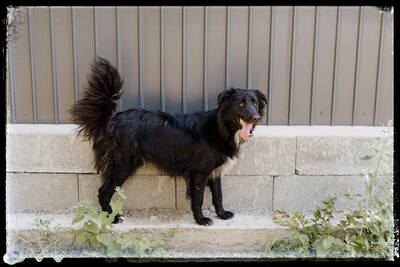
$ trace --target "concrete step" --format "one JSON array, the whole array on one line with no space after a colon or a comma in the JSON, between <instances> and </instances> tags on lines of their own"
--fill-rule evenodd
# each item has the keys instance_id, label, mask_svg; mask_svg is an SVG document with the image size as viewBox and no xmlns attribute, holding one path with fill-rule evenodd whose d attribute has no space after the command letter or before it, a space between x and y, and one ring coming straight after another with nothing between
<instances>
[{"instance_id":1,"label":"concrete step","mask_svg":"<svg viewBox=\"0 0 400 267\"><path fill-rule=\"evenodd\" d=\"M160 239L161 236L170 235L164 247L165 252L162 257L171 258L228 258L235 257L242 258L265 257L265 247L274 241L290 235L290 230L274 223L270 214L266 213L262 214L238 213L230 220L222 220L216 217L215 213L205 210L205 215L212 219L214 223L210 226L202 226L195 224L193 217L187 211L165 210L138 210L124 214L125 218L124 222L113 226L112 231L119 233L133 232L136 236L148 239ZM11 256L20 253L24 248L16 242L16 235L30 241L44 232L35 223L35 217L33 213L19 213L8 213L6 218L7 242L7 255ZM74 231L78 226L72 226L73 213L68 212L62 213L41 213L38 218L49 219L55 231L58 240L67 247L76 248L74 241ZM89 257L97 253L83 253L78 249L72 249L70 255L64 253L62 257ZM156 257L149 254L148 257Z\"/></svg>"}]
</instances>

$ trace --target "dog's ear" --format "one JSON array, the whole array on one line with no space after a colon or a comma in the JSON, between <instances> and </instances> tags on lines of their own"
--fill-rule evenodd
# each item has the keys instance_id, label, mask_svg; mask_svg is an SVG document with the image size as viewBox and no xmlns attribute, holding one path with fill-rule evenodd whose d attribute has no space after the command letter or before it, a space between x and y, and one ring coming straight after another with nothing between
<instances>
[{"instance_id":1,"label":"dog's ear","mask_svg":"<svg viewBox=\"0 0 400 267\"><path fill-rule=\"evenodd\" d=\"M225 107L229 101L231 97L235 92L235 89L233 88L229 88L231 89L226 89L218 95L218 107Z\"/></svg>"},{"instance_id":2,"label":"dog's ear","mask_svg":"<svg viewBox=\"0 0 400 267\"><path fill-rule=\"evenodd\" d=\"M261 115L259 116L264 116L264 111L265 107L268 103L267 102L266 96L260 91L256 89L253 90L257 98L259 104L259 108L258 113Z\"/></svg>"}]
</instances>

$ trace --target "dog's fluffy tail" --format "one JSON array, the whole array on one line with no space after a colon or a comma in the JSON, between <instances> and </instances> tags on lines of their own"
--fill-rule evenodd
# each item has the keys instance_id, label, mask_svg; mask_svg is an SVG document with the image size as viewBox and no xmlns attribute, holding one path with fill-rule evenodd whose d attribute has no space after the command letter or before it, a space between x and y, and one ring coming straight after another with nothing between
<instances>
[{"instance_id":1,"label":"dog's fluffy tail","mask_svg":"<svg viewBox=\"0 0 400 267\"><path fill-rule=\"evenodd\" d=\"M116 68L110 64L110 62L102 58L97 56L94 64L92 64L91 72L88 78L88 84L83 93L83 97L70 109L71 118L74 123L79 125L79 134L81 134L87 139L95 140L99 137L104 136L107 125L115 110L116 106L116 101L121 97L121 89L123 82Z\"/></svg>"}]
</instances>

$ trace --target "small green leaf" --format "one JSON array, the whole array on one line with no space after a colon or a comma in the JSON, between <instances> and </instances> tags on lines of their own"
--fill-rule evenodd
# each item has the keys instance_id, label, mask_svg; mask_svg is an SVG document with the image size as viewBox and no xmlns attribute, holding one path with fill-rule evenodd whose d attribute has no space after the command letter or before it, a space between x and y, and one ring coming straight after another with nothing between
<instances>
[{"instance_id":1,"label":"small green leaf","mask_svg":"<svg viewBox=\"0 0 400 267\"><path fill-rule=\"evenodd\" d=\"M96 210L95 209L91 207L87 207L86 209L86 213L90 215L92 218L96 218L96 219L98 218L98 214Z\"/></svg>"},{"instance_id":2,"label":"small green leaf","mask_svg":"<svg viewBox=\"0 0 400 267\"><path fill-rule=\"evenodd\" d=\"M86 213L84 208L80 207L78 207L75 211L75 215L73 219L72 224L74 224L82 220L84 217Z\"/></svg>"},{"instance_id":3,"label":"small green leaf","mask_svg":"<svg viewBox=\"0 0 400 267\"><path fill-rule=\"evenodd\" d=\"M111 234L100 234L96 235L97 242L98 241L107 247L112 246L112 245L114 242L113 238L112 238Z\"/></svg>"},{"instance_id":4,"label":"small green leaf","mask_svg":"<svg viewBox=\"0 0 400 267\"><path fill-rule=\"evenodd\" d=\"M113 213L117 213L115 214L121 213L123 205L123 202L121 200L118 200L111 202L111 204L110 204L112 208Z\"/></svg>"},{"instance_id":5,"label":"small green leaf","mask_svg":"<svg viewBox=\"0 0 400 267\"><path fill-rule=\"evenodd\" d=\"M97 239L97 234L91 233L89 239L90 245L93 247L99 247L100 243L101 244Z\"/></svg>"},{"instance_id":6,"label":"small green leaf","mask_svg":"<svg viewBox=\"0 0 400 267\"><path fill-rule=\"evenodd\" d=\"M92 233L96 233L96 234L100 233L100 230L97 224L91 220L85 222L83 227L84 227L85 230Z\"/></svg>"},{"instance_id":7,"label":"small green leaf","mask_svg":"<svg viewBox=\"0 0 400 267\"><path fill-rule=\"evenodd\" d=\"M121 187L117 186L115 189L115 190L117 194L117 196L121 197L122 199L126 199L125 192Z\"/></svg>"},{"instance_id":8,"label":"small green leaf","mask_svg":"<svg viewBox=\"0 0 400 267\"><path fill-rule=\"evenodd\" d=\"M107 226L112 226L112 223L114 219L114 216L112 216L106 212L102 211L104 212L101 212L99 216L99 221L100 219L102 229L103 229Z\"/></svg>"},{"instance_id":9,"label":"small green leaf","mask_svg":"<svg viewBox=\"0 0 400 267\"><path fill-rule=\"evenodd\" d=\"M85 230L81 229L77 231L75 235L75 240L78 245L82 245L86 242L87 238L87 232Z\"/></svg>"}]
</instances>

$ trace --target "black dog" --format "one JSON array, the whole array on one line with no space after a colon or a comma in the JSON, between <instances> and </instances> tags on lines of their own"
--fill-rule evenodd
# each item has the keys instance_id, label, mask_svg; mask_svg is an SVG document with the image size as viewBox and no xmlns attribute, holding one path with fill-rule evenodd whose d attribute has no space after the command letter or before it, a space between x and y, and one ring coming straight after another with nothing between
<instances>
[{"instance_id":1,"label":"black dog","mask_svg":"<svg viewBox=\"0 0 400 267\"><path fill-rule=\"evenodd\" d=\"M264 109L267 102L265 96L259 90L227 89L218 95L218 107L211 111L180 115L173 115L162 112L155 112L142 109L132 109L115 113L116 102L121 96L122 81L118 72L107 60L98 57L94 64L81 100L71 108L72 121L80 126L79 133L91 141L95 157L95 167L105 181L99 190L99 202L103 210L111 213L112 209L109 204L116 186L121 186L128 177L145 162L151 162L171 176L184 176L187 186L187 198L191 198L191 208L196 222L201 225L212 225L212 220L203 216L202 209L204 189L208 184L212 193L212 202L215 207L217 215L222 219L228 219L233 217L233 213L223 209L222 198L220 177L230 163L238 156L239 145L247 140L264 113ZM122 222L122 215L115 217L114 223Z\"/></svg>"}]
</instances>

